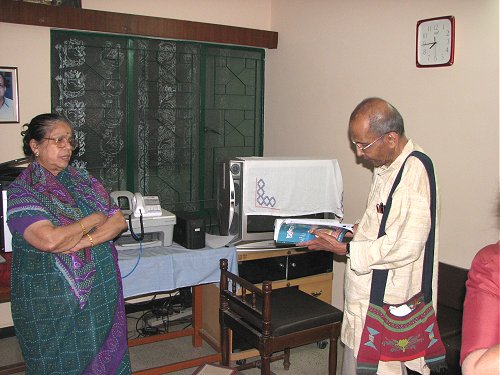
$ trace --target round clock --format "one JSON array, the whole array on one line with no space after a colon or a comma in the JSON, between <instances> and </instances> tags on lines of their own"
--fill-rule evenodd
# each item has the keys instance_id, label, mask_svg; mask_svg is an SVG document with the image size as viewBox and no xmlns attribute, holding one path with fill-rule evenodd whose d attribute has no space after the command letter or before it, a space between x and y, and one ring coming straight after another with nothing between
<instances>
[{"instance_id":1,"label":"round clock","mask_svg":"<svg viewBox=\"0 0 500 375\"><path fill-rule=\"evenodd\" d=\"M447 66L452 65L454 60L454 40L455 24L453 15L444 17L439 17L421 20L417 22L416 33L416 63L417 67L424 67Z\"/></svg>"}]
</instances>

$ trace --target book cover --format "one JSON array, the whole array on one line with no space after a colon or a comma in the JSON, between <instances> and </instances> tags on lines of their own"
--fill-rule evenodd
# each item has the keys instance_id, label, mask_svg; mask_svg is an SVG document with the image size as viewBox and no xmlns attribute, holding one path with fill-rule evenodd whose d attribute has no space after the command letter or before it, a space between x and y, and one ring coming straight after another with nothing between
<instances>
[{"instance_id":1,"label":"book cover","mask_svg":"<svg viewBox=\"0 0 500 375\"><path fill-rule=\"evenodd\" d=\"M320 223L316 220L311 223L288 221L284 220L276 224L275 231L275 242L278 244L294 244L311 240L317 237L309 231L313 229L332 235L340 242L344 241L345 236L348 232L352 232L352 225L341 224L337 222Z\"/></svg>"}]
</instances>

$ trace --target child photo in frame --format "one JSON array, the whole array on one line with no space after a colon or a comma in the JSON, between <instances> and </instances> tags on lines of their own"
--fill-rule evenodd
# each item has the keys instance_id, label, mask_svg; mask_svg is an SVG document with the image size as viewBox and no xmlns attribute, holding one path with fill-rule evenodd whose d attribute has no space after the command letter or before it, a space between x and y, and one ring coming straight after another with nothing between
<instances>
[{"instance_id":1,"label":"child photo in frame","mask_svg":"<svg viewBox=\"0 0 500 375\"><path fill-rule=\"evenodd\" d=\"M19 110L18 91L17 68L5 67L0 67L0 123L19 123Z\"/></svg>"}]
</instances>

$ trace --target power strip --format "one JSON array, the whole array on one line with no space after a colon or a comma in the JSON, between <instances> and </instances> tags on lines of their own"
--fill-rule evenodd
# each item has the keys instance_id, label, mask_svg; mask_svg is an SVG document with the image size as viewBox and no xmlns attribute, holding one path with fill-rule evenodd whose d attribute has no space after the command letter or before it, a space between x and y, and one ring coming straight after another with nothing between
<instances>
[{"instance_id":1,"label":"power strip","mask_svg":"<svg viewBox=\"0 0 500 375\"><path fill-rule=\"evenodd\" d=\"M152 327L155 327L167 323L167 321L171 322L177 320L187 317L190 317L192 314L192 310L193 309L189 308L177 313L175 313L171 315L162 317L154 318L147 321L147 324Z\"/></svg>"}]
</instances>

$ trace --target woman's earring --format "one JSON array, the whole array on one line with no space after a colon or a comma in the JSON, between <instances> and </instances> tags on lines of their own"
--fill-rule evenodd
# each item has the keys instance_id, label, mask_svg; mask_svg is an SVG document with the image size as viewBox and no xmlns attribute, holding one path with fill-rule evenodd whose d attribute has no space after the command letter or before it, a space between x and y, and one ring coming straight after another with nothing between
<instances>
[{"instance_id":1,"label":"woman's earring","mask_svg":"<svg viewBox=\"0 0 500 375\"><path fill-rule=\"evenodd\" d=\"M35 154L35 157L38 157L39 156L39 152L35 152L34 156Z\"/></svg>"}]
</instances>

